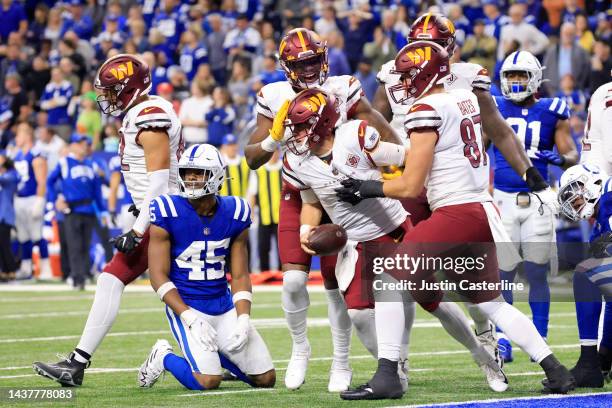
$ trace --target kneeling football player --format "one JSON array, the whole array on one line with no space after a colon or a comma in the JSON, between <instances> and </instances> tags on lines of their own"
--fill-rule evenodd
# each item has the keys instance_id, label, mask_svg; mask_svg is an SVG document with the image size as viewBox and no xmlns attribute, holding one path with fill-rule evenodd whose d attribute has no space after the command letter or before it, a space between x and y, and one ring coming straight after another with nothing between
<instances>
[{"instance_id":1,"label":"kneeling football player","mask_svg":"<svg viewBox=\"0 0 612 408\"><path fill-rule=\"evenodd\" d=\"M166 313L172 333L181 349L183 357L174 354L171 345L165 340L158 340L139 371L138 379L140 387L151 387L165 370L170 371L185 388L195 390L216 389L222 380L222 367L227 368L240 379L255 387L273 387L276 376L269 352L262 338L249 321L252 298L247 256L248 230L251 223L251 209L244 199L236 197L222 197L217 195L225 179L225 165L217 149L209 144L192 146L184 152L179 162L180 195L162 195L152 201L150 207L151 222L149 251L151 284L166 306ZM226 263L231 263L231 293L226 278Z\"/></svg>"}]
</instances>

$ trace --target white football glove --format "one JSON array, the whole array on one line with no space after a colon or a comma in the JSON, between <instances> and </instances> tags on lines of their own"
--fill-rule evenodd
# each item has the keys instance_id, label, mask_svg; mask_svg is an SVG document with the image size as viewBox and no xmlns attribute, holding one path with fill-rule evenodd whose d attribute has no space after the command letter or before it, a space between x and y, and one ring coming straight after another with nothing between
<instances>
[{"instance_id":1,"label":"white football glove","mask_svg":"<svg viewBox=\"0 0 612 408\"><path fill-rule=\"evenodd\" d=\"M560 205L558 201L557 194L548 186L546 189L535 192L532 192L532 194L536 195L541 202L541 204L547 206L551 211L553 215L558 215L560 211Z\"/></svg>"},{"instance_id":2,"label":"white football glove","mask_svg":"<svg viewBox=\"0 0 612 408\"><path fill-rule=\"evenodd\" d=\"M191 334L200 344L204 350L214 352L218 351L218 348L216 338L217 334L215 329L204 319L198 316L196 312L190 308L180 314L181 319Z\"/></svg>"},{"instance_id":3,"label":"white football glove","mask_svg":"<svg viewBox=\"0 0 612 408\"><path fill-rule=\"evenodd\" d=\"M46 202L46 200L44 197L36 196L36 197L33 201L31 208L31 214L32 218L42 218L44 214Z\"/></svg>"},{"instance_id":4,"label":"white football glove","mask_svg":"<svg viewBox=\"0 0 612 408\"><path fill-rule=\"evenodd\" d=\"M246 345L248 341L248 337L250 326L250 318L248 314L242 314L238 317L237 322L233 332L228 339L229 343L228 342L227 350L231 352L237 352L243 349Z\"/></svg>"}]
</instances>

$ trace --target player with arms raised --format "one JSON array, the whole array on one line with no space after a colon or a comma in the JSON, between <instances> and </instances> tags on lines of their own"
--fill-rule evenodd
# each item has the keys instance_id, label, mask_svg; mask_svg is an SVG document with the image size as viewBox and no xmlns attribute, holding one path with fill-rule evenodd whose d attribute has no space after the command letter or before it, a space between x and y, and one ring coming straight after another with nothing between
<instances>
[{"instance_id":1,"label":"player with arms raised","mask_svg":"<svg viewBox=\"0 0 612 408\"><path fill-rule=\"evenodd\" d=\"M287 81L268 84L261 89L257 97L257 127L251 136L249 145L245 149L245 155L250 168L256 169L268 161L279 145L283 145L290 133L285 131L284 123L289 103L300 90L317 87L335 95L338 100L341 123L352 117L365 120L379 132L383 140L399 143L399 139L384 118L372 108L363 93L360 82L353 76L328 76L327 44L313 31L302 28L297 28L288 32L280 42L279 51L280 63L286 73ZM285 385L290 389L298 389L304 381L309 357L311 352L306 330L306 319L309 303L309 296L306 287L311 259L300 247L299 235L301 202L299 191L300 186L283 170L284 183L281 197L278 239L283 275L282 305L293 342L291 358L285 376ZM328 389L332 393L346 389L352 375L348 362L348 345L350 340L351 322L336 283L334 273L335 257L322 257L321 266L327 295L334 354ZM361 318L366 319L371 315L369 310L363 310Z\"/></svg>"},{"instance_id":2,"label":"player with arms raised","mask_svg":"<svg viewBox=\"0 0 612 408\"><path fill-rule=\"evenodd\" d=\"M166 340L158 340L140 369L138 377L140 387L151 387L166 369L189 390L217 389L222 379L222 365L234 372L237 377L254 386L273 387L276 379L270 355L262 338L250 322L252 291L248 268L248 230L251 223L251 208L244 199L231 196L222 197L217 194L224 183L226 167L218 150L213 145L197 144L188 148L180 159L179 166L180 195L161 195L150 203L150 241L148 250L150 265L151 284L166 306L166 312L172 332L185 358L172 353L172 348ZM228 287L226 275L228 260L231 261L231 293Z\"/></svg>"},{"instance_id":3,"label":"player with arms raised","mask_svg":"<svg viewBox=\"0 0 612 408\"><path fill-rule=\"evenodd\" d=\"M450 70L448 52L434 42L418 41L405 46L396 57L395 69L404 85L406 94L416 98L406 118L405 127L411 142L405 169L401 177L387 181L346 179L338 193L340 199L353 202L372 197L415 198L426 186L428 200L433 210L432 216L421 222L405 235L404 242L463 244L493 242L504 238L503 227L488 191L489 167L479 126L480 111L476 96L466 89L445 90L443 83ZM475 291L470 308L475 308L499 327L532 358L542 366L548 379L546 390L565 393L574 388L574 379L566 368L559 363L530 320L513 306L503 302L498 289L481 293ZM388 362L379 360L379 368L368 386L341 393L344 399L371 399L390 392L384 388L391 373ZM474 282L500 282L495 257L489 257L488 266L482 271L474 270L461 276ZM401 343L401 336L396 336L395 344Z\"/></svg>"},{"instance_id":4,"label":"player with arms raised","mask_svg":"<svg viewBox=\"0 0 612 408\"><path fill-rule=\"evenodd\" d=\"M131 230L116 238L113 243L119 251L105 267L98 279L95 297L81 338L76 348L65 360L52 364L37 362L33 365L34 370L39 374L59 382L65 386L78 386L82 384L85 369L90 363L90 359L113 324L118 312L124 287L143 273L148 267L147 255L149 218L148 210L150 201L161 194L177 191L178 160L183 148L180 122L170 103L159 97L147 95L151 88L151 75L149 66L136 55L120 54L110 58L102 64L96 76L94 85L99 92L98 103L103 113L123 117L122 126L119 131L121 138L119 149L121 168L127 188L137 208L140 212Z\"/></svg>"}]
</instances>

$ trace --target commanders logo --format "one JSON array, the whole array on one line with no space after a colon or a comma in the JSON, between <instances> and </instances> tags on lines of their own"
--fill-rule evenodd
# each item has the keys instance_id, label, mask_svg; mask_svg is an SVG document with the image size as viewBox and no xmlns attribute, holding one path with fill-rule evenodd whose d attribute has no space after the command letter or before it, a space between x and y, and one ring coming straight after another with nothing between
<instances>
[{"instance_id":1,"label":"commanders logo","mask_svg":"<svg viewBox=\"0 0 612 408\"><path fill-rule=\"evenodd\" d=\"M302 101L302 106L315 113L318 112L321 107L325 105L325 100L323 94L319 92L319 93L316 94L312 96L307 100L303 102Z\"/></svg>"},{"instance_id":2,"label":"commanders logo","mask_svg":"<svg viewBox=\"0 0 612 408\"><path fill-rule=\"evenodd\" d=\"M423 48L417 48L417 49L413 51L413 50L408 51L406 55L413 63L417 65L422 63L423 62L431 60L431 47L425 47Z\"/></svg>"},{"instance_id":3,"label":"commanders logo","mask_svg":"<svg viewBox=\"0 0 612 408\"><path fill-rule=\"evenodd\" d=\"M114 68L110 69L111 74L118 80L122 80L126 77L132 76L134 72L133 69L133 65L132 61L128 61L128 62L124 64L120 64Z\"/></svg>"}]
</instances>

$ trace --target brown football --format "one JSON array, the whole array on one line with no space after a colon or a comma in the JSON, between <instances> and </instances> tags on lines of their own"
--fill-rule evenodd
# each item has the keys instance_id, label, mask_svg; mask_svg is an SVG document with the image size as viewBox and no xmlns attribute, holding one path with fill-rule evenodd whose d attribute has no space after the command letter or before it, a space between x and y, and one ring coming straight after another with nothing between
<instances>
[{"instance_id":1,"label":"brown football","mask_svg":"<svg viewBox=\"0 0 612 408\"><path fill-rule=\"evenodd\" d=\"M309 238L309 247L319 255L322 256L337 254L345 245L347 241L347 234L345 229L341 226L334 224L324 224L315 228Z\"/></svg>"}]
</instances>

